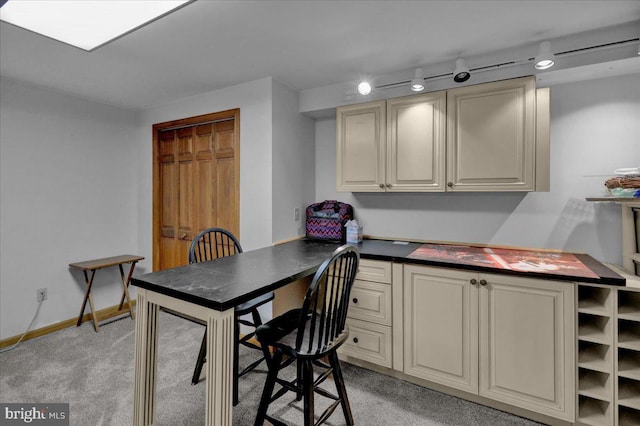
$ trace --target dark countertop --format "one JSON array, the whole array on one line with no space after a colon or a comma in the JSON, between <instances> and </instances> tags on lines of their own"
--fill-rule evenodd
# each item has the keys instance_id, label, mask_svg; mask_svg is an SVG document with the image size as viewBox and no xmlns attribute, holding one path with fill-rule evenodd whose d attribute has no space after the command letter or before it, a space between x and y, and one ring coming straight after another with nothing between
<instances>
[{"instance_id":1,"label":"dark countertop","mask_svg":"<svg viewBox=\"0 0 640 426\"><path fill-rule=\"evenodd\" d=\"M461 263L435 258L420 258L408 257L414 252L425 245L424 243L417 243L397 244L392 241L380 240L365 240L357 245L360 251L361 257L367 259L392 261L401 263L416 264L430 266L444 267L482 272L522 276L541 279L592 283L604 285L625 286L626 280L621 276L587 254L571 254L594 274L581 276L578 272L572 274L526 271L519 271L495 267ZM516 250L526 254L547 253L543 251L527 250Z\"/></svg>"},{"instance_id":2,"label":"dark countertop","mask_svg":"<svg viewBox=\"0 0 640 426\"><path fill-rule=\"evenodd\" d=\"M302 239L282 244L245 252L234 256L145 274L132 278L133 285L220 311L226 310L299 279L312 275L340 244L336 243L311 241ZM412 253L424 245L420 243L396 244L392 241L380 240L366 240L357 245L362 258L367 259L434 266L554 280L586 282L608 285L625 286L625 279L588 255L584 254L574 254L580 261L596 274L591 277L582 277L534 272L521 272L497 268L448 262L438 259L408 258Z\"/></svg>"}]
</instances>

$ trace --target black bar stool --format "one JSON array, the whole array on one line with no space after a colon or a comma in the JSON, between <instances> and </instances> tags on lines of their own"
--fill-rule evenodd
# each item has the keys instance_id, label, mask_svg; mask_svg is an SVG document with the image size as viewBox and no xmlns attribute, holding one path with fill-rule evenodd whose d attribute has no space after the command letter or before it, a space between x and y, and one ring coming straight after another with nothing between
<instances>
[{"instance_id":1,"label":"black bar stool","mask_svg":"<svg viewBox=\"0 0 640 426\"><path fill-rule=\"evenodd\" d=\"M348 426L354 423L336 350L347 340L348 330L345 325L351 289L357 272L359 261L359 253L355 247L346 245L337 249L320 267L316 273L305 297L302 308L289 311L258 327L255 333L263 349L269 369L256 418L255 425L262 425L266 419L275 425L285 424L267 414L269 404L290 391L295 391L297 400L304 399L304 426L324 423L340 404ZM331 404L320 416L316 424L314 409L314 393L334 400ZM292 381L288 381L278 378L278 372L295 362L297 367L297 378ZM338 395L335 395L319 386L332 374ZM314 367L319 367L319 375L314 380ZM274 395L273 391L276 383L282 386ZM273 354L269 355L272 347Z\"/></svg>"},{"instance_id":2,"label":"black bar stool","mask_svg":"<svg viewBox=\"0 0 640 426\"><path fill-rule=\"evenodd\" d=\"M265 359L264 354L239 372L238 359L239 348L240 344L253 349L261 350L261 347L250 341L255 335L255 329L263 323L257 308L274 299L274 293L270 292L235 307L235 316L234 327L235 339L233 361L234 365L233 390L233 405L237 405L239 399L238 390L238 379L254 369ZM195 263L217 259L237 254L243 251L239 242L231 232L221 228L209 228L198 234L194 239L189 250L189 263ZM199 382L202 369L206 359L206 347L207 335L205 330L192 380L193 386ZM252 327L254 330L240 338L240 324ZM240 318L247 314L251 314L252 321Z\"/></svg>"}]
</instances>

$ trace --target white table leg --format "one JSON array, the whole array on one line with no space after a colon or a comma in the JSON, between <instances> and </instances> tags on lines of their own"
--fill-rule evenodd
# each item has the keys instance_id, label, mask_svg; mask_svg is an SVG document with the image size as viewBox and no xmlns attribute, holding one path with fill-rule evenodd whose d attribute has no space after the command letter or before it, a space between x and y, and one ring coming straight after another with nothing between
<instances>
[{"instance_id":1,"label":"white table leg","mask_svg":"<svg viewBox=\"0 0 640 426\"><path fill-rule=\"evenodd\" d=\"M138 289L136 324L134 390L134 417L133 424L137 426L148 426L154 424L155 418L157 367L158 314L160 306L207 321L207 355L205 384L206 388L206 426L229 426L232 422L233 368L234 322L234 308L224 311L217 311L144 289Z\"/></svg>"},{"instance_id":2,"label":"white table leg","mask_svg":"<svg viewBox=\"0 0 640 426\"><path fill-rule=\"evenodd\" d=\"M142 426L153 425L155 416L155 411L157 368L157 356L158 326L157 322L159 309L158 305L152 303L147 300L147 291L143 289L138 289L137 298L137 313L135 339L134 406L134 416L133 421L134 425Z\"/></svg>"},{"instance_id":3,"label":"white table leg","mask_svg":"<svg viewBox=\"0 0 640 426\"><path fill-rule=\"evenodd\" d=\"M208 310L207 327L207 361L205 365L206 371L206 426L226 426L232 423L233 368L234 320L234 308L223 312Z\"/></svg>"}]
</instances>

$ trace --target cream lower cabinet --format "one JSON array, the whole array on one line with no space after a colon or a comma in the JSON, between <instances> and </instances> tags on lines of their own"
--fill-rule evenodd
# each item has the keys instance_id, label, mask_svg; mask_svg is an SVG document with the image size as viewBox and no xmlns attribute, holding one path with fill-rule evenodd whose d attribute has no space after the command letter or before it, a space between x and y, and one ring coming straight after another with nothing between
<instances>
[{"instance_id":1,"label":"cream lower cabinet","mask_svg":"<svg viewBox=\"0 0 640 426\"><path fill-rule=\"evenodd\" d=\"M405 265L404 272L404 373L473 393L478 393L478 289L470 284L470 280L477 279L477 273L426 267Z\"/></svg>"},{"instance_id":2,"label":"cream lower cabinet","mask_svg":"<svg viewBox=\"0 0 640 426\"><path fill-rule=\"evenodd\" d=\"M358 273L352 289L347 321L349 336L347 340L338 351L343 354L389 368L392 366L392 262L386 262L361 259Z\"/></svg>"},{"instance_id":3,"label":"cream lower cabinet","mask_svg":"<svg viewBox=\"0 0 640 426\"><path fill-rule=\"evenodd\" d=\"M556 418L572 422L575 418L575 384L574 287L572 283L532 279L410 265L404 266L404 373L410 375Z\"/></svg>"}]
</instances>

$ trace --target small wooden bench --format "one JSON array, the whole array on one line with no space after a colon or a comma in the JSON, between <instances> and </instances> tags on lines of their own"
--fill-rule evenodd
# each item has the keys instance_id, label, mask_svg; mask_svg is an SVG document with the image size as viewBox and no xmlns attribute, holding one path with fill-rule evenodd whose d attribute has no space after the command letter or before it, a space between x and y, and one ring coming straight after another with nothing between
<instances>
[{"instance_id":1,"label":"small wooden bench","mask_svg":"<svg viewBox=\"0 0 640 426\"><path fill-rule=\"evenodd\" d=\"M135 316L129 294L128 288L135 266L137 262L144 259L144 257L133 255L122 255L112 257L97 259L69 264L69 267L82 270L84 275L86 286L87 286L79 317L78 316L77 326L81 325L87 301L89 301L91 313L93 320L95 331L99 331L98 321L94 306L91 288L96 270L118 265L120 271L123 287L123 292L119 306L119 310L122 310L126 298L128 310L133 320ZM130 268L127 276L124 275L123 264L130 264Z\"/></svg>"}]
</instances>

